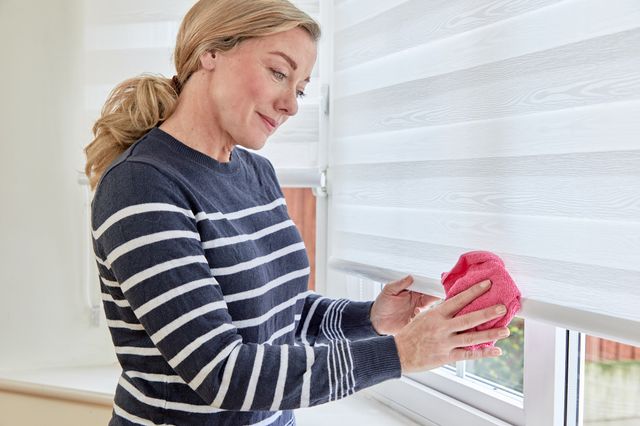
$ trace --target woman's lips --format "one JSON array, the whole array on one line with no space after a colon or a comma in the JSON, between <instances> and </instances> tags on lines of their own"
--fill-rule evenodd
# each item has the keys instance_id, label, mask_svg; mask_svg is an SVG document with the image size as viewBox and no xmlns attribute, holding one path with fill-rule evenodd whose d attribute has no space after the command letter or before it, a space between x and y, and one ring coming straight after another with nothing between
<instances>
[{"instance_id":1,"label":"woman's lips","mask_svg":"<svg viewBox=\"0 0 640 426\"><path fill-rule=\"evenodd\" d=\"M271 132L273 132L274 131L276 127L275 123L272 122L271 119L268 118L259 113L258 114L267 127L267 129Z\"/></svg>"}]
</instances>

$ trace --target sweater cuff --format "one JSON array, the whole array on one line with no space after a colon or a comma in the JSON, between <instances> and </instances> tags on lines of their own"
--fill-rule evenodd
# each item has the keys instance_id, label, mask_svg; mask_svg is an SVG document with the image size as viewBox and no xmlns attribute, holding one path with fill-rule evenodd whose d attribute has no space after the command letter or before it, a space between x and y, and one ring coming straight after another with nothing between
<instances>
[{"instance_id":1,"label":"sweater cuff","mask_svg":"<svg viewBox=\"0 0 640 426\"><path fill-rule=\"evenodd\" d=\"M374 330L370 317L370 312L374 302L370 301L362 302L350 301L343 313L342 326L345 331L355 332L357 330L355 338L368 338L382 336Z\"/></svg>"},{"instance_id":2,"label":"sweater cuff","mask_svg":"<svg viewBox=\"0 0 640 426\"><path fill-rule=\"evenodd\" d=\"M395 340L393 336L382 336L374 338L352 342L350 346L353 359L354 370L354 375L356 386L356 391L375 385L384 381L401 377L401 365Z\"/></svg>"}]
</instances>

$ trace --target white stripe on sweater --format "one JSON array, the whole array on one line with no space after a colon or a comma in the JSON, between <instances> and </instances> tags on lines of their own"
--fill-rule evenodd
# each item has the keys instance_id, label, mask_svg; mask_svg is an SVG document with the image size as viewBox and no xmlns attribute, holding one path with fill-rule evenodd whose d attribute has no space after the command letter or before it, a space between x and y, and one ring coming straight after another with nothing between
<instances>
[{"instance_id":1,"label":"white stripe on sweater","mask_svg":"<svg viewBox=\"0 0 640 426\"><path fill-rule=\"evenodd\" d=\"M304 344L308 344L307 338L307 334L310 323L317 307L324 298L322 297L318 297L314 302L309 310L308 314L307 314L303 328L301 332L301 339L303 343Z\"/></svg>"},{"instance_id":2,"label":"white stripe on sweater","mask_svg":"<svg viewBox=\"0 0 640 426\"><path fill-rule=\"evenodd\" d=\"M234 341L223 349L217 354L215 358L202 368L196 376L189 382L189 386L193 389L197 389L211 372L213 371L218 364L224 360L237 345L241 344L241 340L239 339Z\"/></svg>"},{"instance_id":3,"label":"white stripe on sweater","mask_svg":"<svg viewBox=\"0 0 640 426\"><path fill-rule=\"evenodd\" d=\"M340 343L341 355L344 368L344 374L341 380L344 380L345 388L341 397L348 395L350 390L350 378L351 368L349 364L349 344L347 339L343 338L342 327L342 314L349 303L349 301L345 299L336 315L336 320L334 324L335 329L334 330L336 337Z\"/></svg>"},{"instance_id":4,"label":"white stripe on sweater","mask_svg":"<svg viewBox=\"0 0 640 426\"><path fill-rule=\"evenodd\" d=\"M337 394L338 379L337 372L338 367L336 364L335 345L330 343L328 350L329 355L328 364L328 381L330 385L330 390L333 390ZM332 340L326 331L327 329L327 323L333 311L335 304L339 301L332 301L331 303L325 312L320 328L330 342ZM329 401L333 400L332 399L332 394L330 391L329 397Z\"/></svg>"},{"instance_id":5,"label":"white stripe on sweater","mask_svg":"<svg viewBox=\"0 0 640 426\"><path fill-rule=\"evenodd\" d=\"M149 420L140 417L130 413L120 407L114 401L113 405L113 409L116 415L135 424L146 426L173 426L175 425L161 424L157 424Z\"/></svg>"},{"instance_id":6,"label":"white stripe on sweater","mask_svg":"<svg viewBox=\"0 0 640 426\"><path fill-rule=\"evenodd\" d=\"M277 278L257 288L224 296L226 302L229 303L244 300L262 295L271 290L283 284L290 282L296 278L304 277L310 273L310 268L309 267L299 270L293 271Z\"/></svg>"},{"instance_id":7,"label":"white stripe on sweater","mask_svg":"<svg viewBox=\"0 0 640 426\"><path fill-rule=\"evenodd\" d=\"M187 256L182 258L169 260L170 261L162 262L135 274L123 282L120 286L123 292L126 292L136 285L145 280L163 272L183 266L197 263L208 264L207 259L202 255L197 255L193 256Z\"/></svg>"},{"instance_id":8,"label":"white stripe on sweater","mask_svg":"<svg viewBox=\"0 0 640 426\"><path fill-rule=\"evenodd\" d=\"M180 208L171 204L163 203L143 203L145 204L140 204L129 206L120 210L113 214L99 226L96 230L92 230L93 239L97 239L112 225L125 218L133 215L154 212L175 212L180 213L190 218L194 218L193 213L189 210Z\"/></svg>"},{"instance_id":9,"label":"white stripe on sweater","mask_svg":"<svg viewBox=\"0 0 640 426\"><path fill-rule=\"evenodd\" d=\"M192 413L203 413L201 414L217 413L225 410L206 405L198 405L169 401L157 398L150 397L146 395L126 380L121 377L118 384L127 391L130 395L143 404L153 407L180 411Z\"/></svg>"},{"instance_id":10,"label":"white stripe on sweater","mask_svg":"<svg viewBox=\"0 0 640 426\"><path fill-rule=\"evenodd\" d=\"M255 393L262 365L264 354L264 345L258 345L257 347L251 374L247 387L244 400L240 410L243 411L250 411L255 395Z\"/></svg>"},{"instance_id":11,"label":"white stripe on sweater","mask_svg":"<svg viewBox=\"0 0 640 426\"><path fill-rule=\"evenodd\" d=\"M179 286L161 294L145 303L134 311L137 317L140 318L152 310L178 296L182 295L195 289L215 284L215 280L212 278L204 278L199 280L193 281Z\"/></svg>"},{"instance_id":12,"label":"white stripe on sweater","mask_svg":"<svg viewBox=\"0 0 640 426\"><path fill-rule=\"evenodd\" d=\"M110 268L112 263L120 257L135 249L158 242L168 240L185 238L200 241L200 235L196 232L177 230L166 231L144 235L140 237L132 239L112 250L104 261L100 262L100 258L98 261L106 267Z\"/></svg>"},{"instance_id":13,"label":"white stripe on sweater","mask_svg":"<svg viewBox=\"0 0 640 426\"><path fill-rule=\"evenodd\" d=\"M115 320L107 319L107 324L109 328L118 328L127 329L135 331L143 331L144 327L139 323L128 323L124 321L120 320Z\"/></svg>"},{"instance_id":14,"label":"white stripe on sweater","mask_svg":"<svg viewBox=\"0 0 640 426\"><path fill-rule=\"evenodd\" d=\"M275 340L290 332L292 332L295 328L295 324L290 324L273 333L266 342L263 343L268 344L273 344Z\"/></svg>"},{"instance_id":15,"label":"white stripe on sweater","mask_svg":"<svg viewBox=\"0 0 640 426\"><path fill-rule=\"evenodd\" d=\"M272 210L282 205L286 205L286 200L283 198L279 198L270 203L233 212L223 213L219 212L211 213L199 212L195 217L197 221L207 220L233 220L238 219L258 213Z\"/></svg>"},{"instance_id":16,"label":"white stripe on sweater","mask_svg":"<svg viewBox=\"0 0 640 426\"><path fill-rule=\"evenodd\" d=\"M203 249L211 249L244 242L256 240L289 227L295 226L291 220L286 220L282 222L262 229L251 234L242 234L231 237L223 237L211 240L205 241L201 244Z\"/></svg>"},{"instance_id":17,"label":"white stripe on sweater","mask_svg":"<svg viewBox=\"0 0 640 426\"><path fill-rule=\"evenodd\" d=\"M310 402L310 392L312 372L312 367L315 361L315 354L313 348L310 346L304 346L306 354L306 370L303 375L303 379L301 397L300 408L308 407Z\"/></svg>"},{"instance_id":18,"label":"white stripe on sweater","mask_svg":"<svg viewBox=\"0 0 640 426\"><path fill-rule=\"evenodd\" d=\"M120 284L116 281L109 280L101 276L99 276L100 281L106 286L109 287L119 288L120 286Z\"/></svg>"},{"instance_id":19,"label":"white stripe on sweater","mask_svg":"<svg viewBox=\"0 0 640 426\"><path fill-rule=\"evenodd\" d=\"M224 323L212 330L211 330L197 338L186 346L181 350L172 358L168 362L174 369L185 359L196 350L200 347L206 342L219 335L227 331L232 330L235 328L232 324Z\"/></svg>"},{"instance_id":20,"label":"white stripe on sweater","mask_svg":"<svg viewBox=\"0 0 640 426\"><path fill-rule=\"evenodd\" d=\"M289 346L285 345L281 346L280 360L280 364L279 371L274 394L274 399L270 409L271 411L275 411L280 409L280 405L282 401L284 393L284 388L286 380L288 367L288 352Z\"/></svg>"},{"instance_id":21,"label":"white stripe on sweater","mask_svg":"<svg viewBox=\"0 0 640 426\"><path fill-rule=\"evenodd\" d=\"M341 341L338 331L340 327L338 312L345 307L348 301L344 299L340 299L331 303L324 316L321 326L321 330L329 341L332 342L329 346L334 372L333 376L335 391L335 399L342 397L345 392L344 380L348 370L346 363L346 354L344 348L344 342Z\"/></svg>"},{"instance_id":22,"label":"white stripe on sweater","mask_svg":"<svg viewBox=\"0 0 640 426\"><path fill-rule=\"evenodd\" d=\"M346 344L349 361L349 372L351 381L351 385L348 390L348 395L355 392L355 388L354 365L351 348L351 346L345 334L344 335L344 330L341 326L339 329L342 339ZM343 309L340 314L340 324L342 324L342 314L346 306L351 302L348 302Z\"/></svg>"},{"instance_id":23,"label":"white stripe on sweater","mask_svg":"<svg viewBox=\"0 0 640 426\"><path fill-rule=\"evenodd\" d=\"M231 353L227 362L224 369L224 374L217 393L214 399L213 406L221 406L223 403L230 385L236 361L240 351L241 346L237 346Z\"/></svg>"},{"instance_id":24,"label":"white stripe on sweater","mask_svg":"<svg viewBox=\"0 0 640 426\"><path fill-rule=\"evenodd\" d=\"M179 375L168 375L162 374L148 373L137 371L124 371L124 374L131 378L139 378L151 382L172 383L187 384Z\"/></svg>"},{"instance_id":25,"label":"white stripe on sweater","mask_svg":"<svg viewBox=\"0 0 640 426\"><path fill-rule=\"evenodd\" d=\"M288 246L263 256L258 257L254 259L236 264L231 266L219 268L212 268L211 271L212 275L216 276L223 275L228 275L247 270L257 267L294 252L302 250L305 250L304 242L299 242Z\"/></svg>"},{"instance_id":26,"label":"white stripe on sweater","mask_svg":"<svg viewBox=\"0 0 640 426\"><path fill-rule=\"evenodd\" d=\"M115 350L116 354L127 355L150 356L162 356L159 350L155 347L144 347L122 346L115 346Z\"/></svg>"},{"instance_id":27,"label":"white stripe on sweater","mask_svg":"<svg viewBox=\"0 0 640 426\"><path fill-rule=\"evenodd\" d=\"M261 324L267 320L274 315L290 307L295 305L300 299L304 299L310 292L302 292L295 297L291 298L284 302L272 308L267 312L263 314L258 317L242 320L237 321L233 321L234 325L239 329L253 327Z\"/></svg>"},{"instance_id":28,"label":"white stripe on sweater","mask_svg":"<svg viewBox=\"0 0 640 426\"><path fill-rule=\"evenodd\" d=\"M129 302L125 299L119 300L113 299L113 298L110 294L106 293L101 293L102 299L102 301L116 304L118 306L124 308L130 308Z\"/></svg>"},{"instance_id":29,"label":"white stripe on sweater","mask_svg":"<svg viewBox=\"0 0 640 426\"><path fill-rule=\"evenodd\" d=\"M150 336L152 340L156 345L171 333L190 321L207 313L222 309L226 309L226 303L223 301L216 301L203 305L188 312L175 319Z\"/></svg>"}]
</instances>

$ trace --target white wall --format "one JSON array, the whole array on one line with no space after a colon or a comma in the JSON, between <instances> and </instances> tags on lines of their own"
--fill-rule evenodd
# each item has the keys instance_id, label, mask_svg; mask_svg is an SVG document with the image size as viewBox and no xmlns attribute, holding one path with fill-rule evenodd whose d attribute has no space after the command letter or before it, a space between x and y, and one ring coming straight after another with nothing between
<instances>
[{"instance_id":1,"label":"white wall","mask_svg":"<svg viewBox=\"0 0 640 426\"><path fill-rule=\"evenodd\" d=\"M0 107L0 197L3 206L0 216L0 257L2 261L0 271L0 340L0 370L103 363L115 360L111 343L104 323L98 328L91 326L83 292L86 249L83 222L83 192L77 182L78 172L84 166L82 149L87 143L90 132L81 125L84 83L80 65L82 42L82 2L78 0L59 0L33 3L16 0L1 0L0 5L0 87L3 97Z\"/></svg>"}]
</instances>

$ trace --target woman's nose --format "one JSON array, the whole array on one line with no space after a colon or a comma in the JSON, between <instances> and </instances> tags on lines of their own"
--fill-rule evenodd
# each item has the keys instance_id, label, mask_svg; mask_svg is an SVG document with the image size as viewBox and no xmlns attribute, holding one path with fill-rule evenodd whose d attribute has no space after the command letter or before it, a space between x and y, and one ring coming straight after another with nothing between
<instances>
[{"instance_id":1,"label":"woman's nose","mask_svg":"<svg viewBox=\"0 0 640 426\"><path fill-rule=\"evenodd\" d=\"M298 107L297 90L288 91L282 95L278 102L278 109L284 113L289 116L295 115L298 111Z\"/></svg>"}]
</instances>

